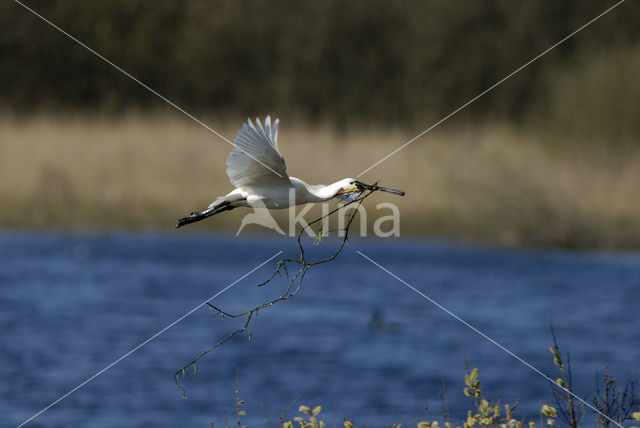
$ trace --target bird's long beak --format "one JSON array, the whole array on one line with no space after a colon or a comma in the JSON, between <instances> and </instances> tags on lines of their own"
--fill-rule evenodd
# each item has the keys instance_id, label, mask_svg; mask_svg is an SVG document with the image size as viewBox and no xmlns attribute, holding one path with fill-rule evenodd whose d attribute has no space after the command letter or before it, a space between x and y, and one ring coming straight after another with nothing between
<instances>
[{"instance_id":1,"label":"bird's long beak","mask_svg":"<svg viewBox=\"0 0 640 428\"><path fill-rule=\"evenodd\" d=\"M377 183L376 183L372 185L366 184L356 180L355 185L356 187L361 190L382 191L394 194L401 196L405 196L405 192L402 191L397 189L378 186Z\"/></svg>"},{"instance_id":2,"label":"bird's long beak","mask_svg":"<svg viewBox=\"0 0 640 428\"><path fill-rule=\"evenodd\" d=\"M336 196L339 196L354 192L362 190L357 187L352 188L354 189L343 189L339 190Z\"/></svg>"}]
</instances>

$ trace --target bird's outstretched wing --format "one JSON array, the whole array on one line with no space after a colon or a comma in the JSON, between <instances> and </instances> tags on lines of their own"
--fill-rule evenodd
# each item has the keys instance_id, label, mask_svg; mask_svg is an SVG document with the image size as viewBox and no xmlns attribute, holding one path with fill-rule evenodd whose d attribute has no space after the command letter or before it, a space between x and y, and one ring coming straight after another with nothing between
<instances>
[{"instance_id":1,"label":"bird's outstretched wing","mask_svg":"<svg viewBox=\"0 0 640 428\"><path fill-rule=\"evenodd\" d=\"M256 119L256 126L249 118L236 135L234 142L235 148L228 156L226 162L228 175L232 184L237 187L260 185L271 183L289 183L289 178L286 172L286 165L284 159L278 150L277 143L277 132L279 120L275 120L272 127L270 117L267 116L263 127L259 119Z\"/></svg>"}]
</instances>

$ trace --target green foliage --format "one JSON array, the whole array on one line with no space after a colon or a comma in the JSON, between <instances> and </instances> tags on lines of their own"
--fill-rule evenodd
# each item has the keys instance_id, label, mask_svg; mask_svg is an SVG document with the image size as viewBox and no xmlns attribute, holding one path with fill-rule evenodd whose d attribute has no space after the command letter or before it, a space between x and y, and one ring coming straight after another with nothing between
<instances>
[{"instance_id":1,"label":"green foliage","mask_svg":"<svg viewBox=\"0 0 640 428\"><path fill-rule=\"evenodd\" d=\"M478 377L478 369L474 368L471 372L466 374L464 379L466 387L463 390L465 396L472 397L474 401L475 409L467 411L467 417L462 426L465 428L478 427L521 427L523 422L515 419L513 413L517 405L504 405L504 414L502 413L499 398L494 404L490 399L485 397L480 387L480 381ZM445 420L445 427L450 428L454 426ZM430 428L438 426L431 423Z\"/></svg>"},{"instance_id":2,"label":"green foliage","mask_svg":"<svg viewBox=\"0 0 640 428\"><path fill-rule=\"evenodd\" d=\"M640 80L638 76L640 69L640 43L628 49L613 49L602 52L597 52L590 56L578 56L576 60L559 68L549 79L548 101L541 106L542 122L554 133L562 132L583 144L587 142L592 144L603 140L608 147L631 141L640 137L640 122L638 118L640 95Z\"/></svg>"},{"instance_id":3,"label":"green foliage","mask_svg":"<svg viewBox=\"0 0 640 428\"><path fill-rule=\"evenodd\" d=\"M442 426L437 420L419 421L416 426L420 428L470 428L474 427L481 428L522 428L524 422L515 419L513 413L517 405L504 405L504 415L502 412L499 401L495 404L483 396L478 378L478 369L474 369L464 377L466 386L464 390L465 395L473 397L475 405L473 410L469 410L465 421L458 424L454 424L448 421L448 415L443 415L445 419ZM322 406L313 406L300 405L298 409L299 415L292 418L282 418L277 427L284 428L325 428L326 422L321 416ZM555 424L556 412L554 407L543 405L540 412L547 417L546 425L551 426ZM244 402L240 400L238 391L236 387L237 415L237 425L242 428L240 417L247 414L239 409ZM352 420L346 420L342 423L344 428L358 428ZM391 425L387 425L386 428L402 428L402 424L396 423ZM535 428L535 422L530 421L527 426L531 428Z\"/></svg>"},{"instance_id":4,"label":"green foliage","mask_svg":"<svg viewBox=\"0 0 640 428\"><path fill-rule=\"evenodd\" d=\"M461 0L428 2L371 0L310 2L253 0L229 1L166 1L151 4L141 0L115 0L106 2L58 1L29 1L31 7L147 84L188 109L244 116L272 112L281 115L300 115L311 120L329 120L339 127L381 121L414 128L441 118L603 11L606 5L597 0L554 2L493 0L478 3ZM0 104L11 109L86 108L118 112L131 108L164 107L158 99L13 2L1 2L0 7L0 79L8 83L0 94ZM466 117L475 120L498 117L509 120L524 118L538 101L551 98L554 111L564 111L566 102L585 107L570 89L561 90L568 81L576 89L593 76L586 70L579 81L571 82L575 68L553 81L557 66L587 62L598 52L617 46L622 58L640 36L640 3L628 2L553 51L486 97ZM636 113L637 98L626 102L616 97L616 111L626 107L625 115ZM625 80L615 84L634 83L634 69L621 72ZM606 58L593 66L596 80L599 69L610 68ZM582 114L568 107L568 114ZM617 72L606 70L613 79Z\"/></svg>"}]
</instances>

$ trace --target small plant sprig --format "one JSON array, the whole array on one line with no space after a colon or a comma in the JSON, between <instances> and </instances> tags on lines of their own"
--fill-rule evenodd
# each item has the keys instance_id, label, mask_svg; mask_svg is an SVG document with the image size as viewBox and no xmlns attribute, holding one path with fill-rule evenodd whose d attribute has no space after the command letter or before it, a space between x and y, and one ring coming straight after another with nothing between
<instances>
[{"instance_id":1,"label":"small plant sprig","mask_svg":"<svg viewBox=\"0 0 640 428\"><path fill-rule=\"evenodd\" d=\"M597 414L597 427L602 428L609 428L612 424L610 418L621 425L627 420L633 420L640 421L640 411L634 413L632 409L640 407L640 401L636 395L634 380L616 387L616 380L607 366L601 378L596 375L596 394L592 401L596 409L602 414ZM603 388L599 387L602 382ZM605 414L608 418L601 416Z\"/></svg>"},{"instance_id":2,"label":"small plant sprig","mask_svg":"<svg viewBox=\"0 0 640 428\"><path fill-rule=\"evenodd\" d=\"M616 382L609 368L605 367L604 374L600 377L596 372L596 393L592 401L596 419L596 428L608 428L615 425L621 427L626 420L640 420L640 412L633 412L634 408L640 407L640 401L636 394L636 386L633 380L618 387L614 386ZM549 348L553 356L553 362L562 375L554 382L562 388L552 388L555 407L544 405L541 411L547 418L547 425L554 425L556 418L563 422L565 426L576 428L580 427L583 421L585 413L585 404L577 405L573 395L570 358L567 353L566 365L560 351L553 327L550 325L553 342L553 346Z\"/></svg>"},{"instance_id":3,"label":"small plant sprig","mask_svg":"<svg viewBox=\"0 0 640 428\"><path fill-rule=\"evenodd\" d=\"M316 406L312 408L308 406L302 405L298 409L301 414L301 416L294 417L294 421L298 424L300 428L325 428L325 422L318 417L322 410L322 406ZM288 420L282 423L282 428L294 428L295 426L291 420Z\"/></svg>"},{"instance_id":4,"label":"small plant sprig","mask_svg":"<svg viewBox=\"0 0 640 428\"><path fill-rule=\"evenodd\" d=\"M469 410L467 414L467 418L463 425L464 428L479 427L518 427L522 426L522 422L515 419L513 413L517 406L518 402L512 405L504 404L504 415L502 414L499 397L495 404L485 397L481 388L481 383L478 377L478 369L474 368L470 373L466 366L465 385L463 392L465 395L474 399L475 407L475 411Z\"/></svg>"},{"instance_id":5,"label":"small plant sprig","mask_svg":"<svg viewBox=\"0 0 640 428\"><path fill-rule=\"evenodd\" d=\"M554 403L560 412L558 416L556 408L549 406L543 406L542 414L549 418L546 423L551 426L557 417L567 426L573 428L578 428L582 422L585 413L584 406L576 404L573 393L573 388L570 358L567 354L567 364L564 363L557 340L554 329L552 324L550 324L550 331L552 336L553 344L549 349L553 356L553 360L554 364L560 372L560 377L556 379L555 383L562 388L552 387L551 388L554 399Z\"/></svg>"},{"instance_id":6,"label":"small plant sprig","mask_svg":"<svg viewBox=\"0 0 640 428\"><path fill-rule=\"evenodd\" d=\"M242 410L242 407L246 402L240 399L239 382L239 370L240 369L236 368L236 387L235 391L236 407L236 423L238 428L247 428L247 426L243 425L241 421L242 416L246 416L246 411Z\"/></svg>"}]
</instances>

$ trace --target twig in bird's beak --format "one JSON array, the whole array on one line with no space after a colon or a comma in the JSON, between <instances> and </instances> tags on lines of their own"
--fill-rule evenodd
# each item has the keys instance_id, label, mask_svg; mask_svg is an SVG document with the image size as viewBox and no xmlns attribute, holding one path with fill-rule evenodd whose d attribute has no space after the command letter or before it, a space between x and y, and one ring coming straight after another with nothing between
<instances>
[{"instance_id":1,"label":"twig in bird's beak","mask_svg":"<svg viewBox=\"0 0 640 428\"><path fill-rule=\"evenodd\" d=\"M381 191L390 193L395 194L400 196L404 196L406 192L396 189L378 186L377 182L372 185L367 184L357 181L353 184L359 189L362 190L377 191Z\"/></svg>"}]
</instances>

